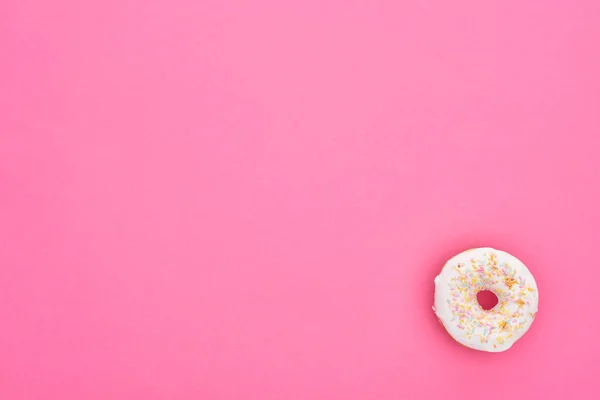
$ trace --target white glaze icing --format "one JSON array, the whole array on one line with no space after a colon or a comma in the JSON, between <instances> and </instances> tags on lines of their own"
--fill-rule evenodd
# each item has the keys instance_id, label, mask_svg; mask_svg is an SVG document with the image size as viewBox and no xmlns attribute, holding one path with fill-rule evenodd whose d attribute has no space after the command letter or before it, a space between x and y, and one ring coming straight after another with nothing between
<instances>
[{"instance_id":1,"label":"white glaze icing","mask_svg":"<svg viewBox=\"0 0 600 400\"><path fill-rule=\"evenodd\" d=\"M534 278L525 265L515 257L505 252L489 248L476 248L460 253L448 261L434 281L435 287L434 311L446 330L454 339L465 346L478 350L493 352L505 351L527 332L534 320L538 307L538 289ZM484 310L477 301L477 293L483 290L492 291L498 298L498 304L490 310Z\"/></svg>"}]
</instances>

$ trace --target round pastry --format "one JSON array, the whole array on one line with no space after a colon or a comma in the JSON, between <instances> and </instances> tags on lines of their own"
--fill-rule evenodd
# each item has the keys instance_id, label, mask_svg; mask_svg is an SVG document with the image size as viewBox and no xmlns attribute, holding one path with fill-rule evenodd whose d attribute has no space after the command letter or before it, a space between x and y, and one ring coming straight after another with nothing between
<instances>
[{"instance_id":1,"label":"round pastry","mask_svg":"<svg viewBox=\"0 0 600 400\"><path fill-rule=\"evenodd\" d=\"M538 310L538 290L535 280L525 265L516 258L508 253L490 248L476 248L460 253L448 261L435 279L434 311L447 332L460 344L473 349L491 352L500 352L509 349L530 327ZM482 291L491 291L497 296L498 302L493 308L486 310L478 303L477 294Z\"/></svg>"}]
</instances>

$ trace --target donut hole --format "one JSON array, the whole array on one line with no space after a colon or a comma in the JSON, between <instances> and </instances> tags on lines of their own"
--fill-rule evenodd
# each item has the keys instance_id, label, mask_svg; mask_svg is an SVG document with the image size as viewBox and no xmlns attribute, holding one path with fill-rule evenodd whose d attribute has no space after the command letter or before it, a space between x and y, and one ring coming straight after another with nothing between
<instances>
[{"instance_id":1,"label":"donut hole","mask_svg":"<svg viewBox=\"0 0 600 400\"><path fill-rule=\"evenodd\" d=\"M492 291L486 290L482 290L477 293L477 300L480 306L485 310L489 310L496 306L498 303L498 297Z\"/></svg>"}]
</instances>

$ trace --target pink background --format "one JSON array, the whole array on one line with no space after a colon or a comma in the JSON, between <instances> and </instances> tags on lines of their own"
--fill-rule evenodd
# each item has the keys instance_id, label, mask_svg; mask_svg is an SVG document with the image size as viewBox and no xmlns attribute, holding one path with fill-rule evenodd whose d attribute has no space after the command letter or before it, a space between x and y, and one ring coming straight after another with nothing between
<instances>
[{"instance_id":1,"label":"pink background","mask_svg":"<svg viewBox=\"0 0 600 400\"><path fill-rule=\"evenodd\" d=\"M188 0L30 1L3 0L0 7L0 399L203 399L210 400L453 399L598 398L600 355L597 303L600 208L600 2L595 0L529 1ZM530 332L507 353L481 354L459 346L442 330L432 312L433 279L447 258L466 248L486 245L505 249L523 260L536 276L541 294L540 313Z\"/></svg>"}]
</instances>

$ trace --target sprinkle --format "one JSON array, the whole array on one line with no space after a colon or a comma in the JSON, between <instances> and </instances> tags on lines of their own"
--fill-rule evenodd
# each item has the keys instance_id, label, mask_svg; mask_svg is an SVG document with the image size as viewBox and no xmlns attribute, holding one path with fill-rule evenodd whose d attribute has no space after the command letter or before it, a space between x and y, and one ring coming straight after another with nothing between
<instances>
[{"instance_id":1,"label":"sprinkle","mask_svg":"<svg viewBox=\"0 0 600 400\"><path fill-rule=\"evenodd\" d=\"M516 282L518 281L511 277L508 277L504 278L504 283L509 289L510 290L514 284L518 283Z\"/></svg>"}]
</instances>

